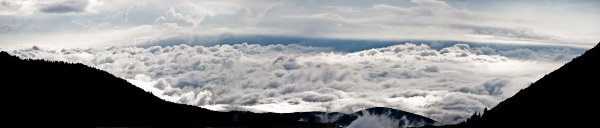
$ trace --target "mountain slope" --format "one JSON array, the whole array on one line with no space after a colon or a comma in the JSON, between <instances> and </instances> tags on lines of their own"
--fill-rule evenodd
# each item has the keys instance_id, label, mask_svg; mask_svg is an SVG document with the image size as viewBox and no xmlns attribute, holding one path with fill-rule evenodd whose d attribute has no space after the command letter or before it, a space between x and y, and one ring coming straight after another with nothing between
<instances>
[{"instance_id":1,"label":"mountain slope","mask_svg":"<svg viewBox=\"0 0 600 128\"><path fill-rule=\"evenodd\" d=\"M2 104L2 114L3 122L12 123L17 123L25 121L38 125L42 124L47 126L58 125L62 126L66 125L81 124L87 126L148 126L171 127L329 127L346 126L362 114L326 113L322 112L278 113L256 113L236 111L228 112L217 112L193 106L173 103L165 101L131 84L104 71L86 66L82 64L74 64L62 62L53 62L42 60L22 60L3 51L0 54L0 77L3 93L0 93ZM387 108L373 108L393 112L389 118L397 119L404 117L412 121L427 121L423 124L432 124L434 121L426 117L398 110ZM335 121L338 117L344 117L344 122ZM367 108L368 112L373 111Z\"/></svg>"},{"instance_id":2,"label":"mountain slope","mask_svg":"<svg viewBox=\"0 0 600 128\"><path fill-rule=\"evenodd\" d=\"M79 123L94 126L167 126L186 127L191 126L195 127L208 126L266 126L299 125L332 126L332 124L317 124L298 121L299 115L289 115L269 113L261 114L242 112L217 112L193 106L171 103L163 100L130 84L126 81L100 70L88 67L82 64L72 64L61 62L49 62L42 60L22 60L3 52L0 55L0 66L5 93L1 93L4 101L3 108L3 117L10 117L8 122L17 121L36 121L56 120L51 123L62 124Z\"/></svg>"},{"instance_id":3,"label":"mountain slope","mask_svg":"<svg viewBox=\"0 0 600 128\"><path fill-rule=\"evenodd\" d=\"M442 126L445 127L454 127L458 128L469 127L567 127L589 127L596 120L595 117L598 113L597 103L599 99L598 93L600 84L600 46L596 45L595 47L589 50L581 56L574 59L560 68L545 76L528 87L520 91L512 97L505 100L492 109L483 113L483 115L475 115L465 122L455 125Z\"/></svg>"},{"instance_id":4,"label":"mountain slope","mask_svg":"<svg viewBox=\"0 0 600 128\"><path fill-rule=\"evenodd\" d=\"M390 119L391 119L399 121L398 124L399 127L410 126L419 126L429 124L433 124L437 121L419 115L399 110L382 107L375 107L371 108L356 112L352 114L347 114L342 116L337 120L335 121L337 125L343 126L347 126L349 125L360 116L366 116L367 114L371 115L386 116Z\"/></svg>"}]
</instances>

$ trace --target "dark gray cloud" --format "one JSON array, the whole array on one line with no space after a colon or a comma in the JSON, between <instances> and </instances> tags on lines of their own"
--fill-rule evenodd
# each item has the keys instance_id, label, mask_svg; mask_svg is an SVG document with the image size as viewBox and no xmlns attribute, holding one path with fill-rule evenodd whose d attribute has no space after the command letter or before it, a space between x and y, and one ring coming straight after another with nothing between
<instances>
[{"instance_id":1,"label":"dark gray cloud","mask_svg":"<svg viewBox=\"0 0 600 128\"><path fill-rule=\"evenodd\" d=\"M58 2L46 4L41 4L39 8L39 11L46 13L77 13L84 12L86 9L89 3L89 1L85 0L70 0L68 1Z\"/></svg>"},{"instance_id":2,"label":"dark gray cloud","mask_svg":"<svg viewBox=\"0 0 600 128\"><path fill-rule=\"evenodd\" d=\"M484 89L486 90L487 94L492 95L501 95L503 92L503 87L507 86L507 85L509 81L504 79L492 79L494 80L486 81L483 85Z\"/></svg>"},{"instance_id":3,"label":"dark gray cloud","mask_svg":"<svg viewBox=\"0 0 600 128\"><path fill-rule=\"evenodd\" d=\"M173 41L172 46L181 42L192 42L203 36L208 37L247 35L262 35L338 39L360 39L395 40L399 39L471 41L509 43L554 43L590 47L598 41L598 24L597 9L593 6L600 3L588 1L559 2L558 6L538 6L532 2L508 1L501 4L463 6L455 1L425 0L395 1L353 1L340 3L335 1L315 1L309 2L286 0L275 2L235 1L165 1L145 0L123 1L69 0L47 1L20 1L0 0L0 32L2 33L0 43L4 48L27 44L67 47L91 47L108 44L124 44L128 45L160 42L170 38L181 38ZM475 10L487 6L495 9L484 11ZM66 15L47 15L47 13L56 14L68 14ZM67 39L72 34L79 35ZM353 47L351 44L343 47Z\"/></svg>"},{"instance_id":4,"label":"dark gray cloud","mask_svg":"<svg viewBox=\"0 0 600 128\"><path fill-rule=\"evenodd\" d=\"M463 87L459 89L457 89L457 91L466 93L477 94L488 95L499 96L503 94L503 88L507 86L509 81L510 80L495 78L497 79L494 79L487 81L479 86L469 87Z\"/></svg>"},{"instance_id":5,"label":"dark gray cloud","mask_svg":"<svg viewBox=\"0 0 600 128\"><path fill-rule=\"evenodd\" d=\"M2 0L1 2L0 0L0 12L7 11L15 11L22 7L22 4L16 2L10 1L6 1Z\"/></svg>"},{"instance_id":6,"label":"dark gray cloud","mask_svg":"<svg viewBox=\"0 0 600 128\"><path fill-rule=\"evenodd\" d=\"M465 24L460 24L462 25L449 25L457 29L462 29L471 31L473 34L486 35L490 35L497 36L496 38L514 39L519 40L558 40L553 37L552 36L534 32L532 29L518 28L507 28L491 26L481 26Z\"/></svg>"}]
</instances>

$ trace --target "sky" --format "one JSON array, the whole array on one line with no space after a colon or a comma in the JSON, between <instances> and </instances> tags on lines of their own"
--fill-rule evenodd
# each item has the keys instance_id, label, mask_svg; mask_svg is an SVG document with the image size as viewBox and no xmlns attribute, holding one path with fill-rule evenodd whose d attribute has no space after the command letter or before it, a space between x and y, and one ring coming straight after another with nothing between
<instances>
[{"instance_id":1,"label":"sky","mask_svg":"<svg viewBox=\"0 0 600 128\"><path fill-rule=\"evenodd\" d=\"M305 1L285 0L220 0L216 1L202 0L179 0L169 1L147 0L31 0L1 0L0 5L0 47L28 47L32 45L63 47L80 47L126 45L135 45L149 42L180 38L191 40L199 36L240 35L260 35L317 38L391 40L416 39L496 42L501 43L541 43L591 47L600 39L600 13L600 2L593 0L549 0L523 1L517 0L489 1L451 0L446 1L428 0L378 0L370 1L348 0L309 0Z\"/></svg>"},{"instance_id":2,"label":"sky","mask_svg":"<svg viewBox=\"0 0 600 128\"><path fill-rule=\"evenodd\" d=\"M516 0L488 1L454 0L441 1L435 0L308 0L304 1L288 0L179 0L169 1L147 0L18 0L0 0L0 49L23 58L45 59L81 63L104 70L168 101L199 106L217 111L242 110L257 112L278 112L331 111L348 113L371 107L390 107L426 116L445 124L457 123L486 108L490 108L597 44L600 38L600 0L544 0L528 1ZM365 116L364 121L373 120Z\"/></svg>"}]
</instances>

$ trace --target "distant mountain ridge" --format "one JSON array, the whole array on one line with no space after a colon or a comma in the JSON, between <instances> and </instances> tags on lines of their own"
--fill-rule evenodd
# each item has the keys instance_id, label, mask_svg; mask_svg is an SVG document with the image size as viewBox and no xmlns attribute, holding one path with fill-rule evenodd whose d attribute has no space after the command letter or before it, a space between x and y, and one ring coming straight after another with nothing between
<instances>
[{"instance_id":1,"label":"distant mountain ridge","mask_svg":"<svg viewBox=\"0 0 600 128\"><path fill-rule=\"evenodd\" d=\"M346 114L340 117L336 122L336 124L343 126L347 126L349 125L360 116L365 116L366 114L375 115L385 115L392 119L398 120L398 126L404 126L419 125L414 123L422 123L423 125L428 124L434 124L436 121L419 115L400 110L382 107L372 107L374 108L370 108L360 111L356 112L352 114ZM413 118L415 117L421 117L419 118ZM401 120L404 118L406 120ZM407 123L409 124L404 124Z\"/></svg>"},{"instance_id":2,"label":"distant mountain ridge","mask_svg":"<svg viewBox=\"0 0 600 128\"><path fill-rule=\"evenodd\" d=\"M7 124L25 125L66 126L75 124L86 126L132 126L155 127L334 127L347 126L365 112L380 115L385 115L397 120L404 118L410 122L420 122L424 124L434 124L434 120L418 115L395 109L379 107L368 109L351 114L318 112L280 113L257 113L236 111L228 112L217 112L194 106L167 102L129 83L125 80L101 70L89 67L83 64L41 60L21 59L2 51L0 55L0 76L3 90L2 97L2 117ZM24 121L33 123L20 124ZM404 125L401 121L398 125Z\"/></svg>"},{"instance_id":3,"label":"distant mountain ridge","mask_svg":"<svg viewBox=\"0 0 600 128\"><path fill-rule=\"evenodd\" d=\"M596 117L599 113L598 100L599 102L600 76L600 44L599 44L560 68L550 73L516 94L502 102L492 109L488 111L486 110L482 115L476 114L465 122L454 125L439 126L446 128L482 128L525 127L593 127L597 119Z\"/></svg>"}]
</instances>

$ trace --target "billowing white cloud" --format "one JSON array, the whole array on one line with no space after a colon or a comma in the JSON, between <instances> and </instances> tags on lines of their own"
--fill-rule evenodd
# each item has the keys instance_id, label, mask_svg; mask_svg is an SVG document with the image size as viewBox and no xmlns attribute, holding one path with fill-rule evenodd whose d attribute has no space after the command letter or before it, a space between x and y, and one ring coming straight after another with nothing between
<instances>
[{"instance_id":1,"label":"billowing white cloud","mask_svg":"<svg viewBox=\"0 0 600 128\"><path fill-rule=\"evenodd\" d=\"M336 51L326 48L295 45L266 45L244 44L206 46L189 46L184 44L171 46L154 46L145 48L135 47L114 47L79 49L53 49L42 47L34 47L9 51L13 54L23 58L36 58L83 63L109 72L127 80L140 87L168 101L200 106L215 110L246 110L260 112L336 111L341 112L352 112L371 107L381 106L394 108L420 114L444 123L455 123L463 120L475 112L481 112L485 107L490 108L542 76L557 68L565 62L581 53L568 47L540 48L503 49L499 47L472 47L466 44L457 44L437 50L423 44L412 44L411 43L351 52ZM532 52L528 55L516 54L524 51ZM563 54L549 54L556 51L563 51ZM365 117L364 121L371 121L370 117Z\"/></svg>"},{"instance_id":2,"label":"billowing white cloud","mask_svg":"<svg viewBox=\"0 0 600 128\"><path fill-rule=\"evenodd\" d=\"M346 127L349 128L397 128L400 120L390 119L388 116L384 115L377 115L366 112L363 116L360 116L350 124Z\"/></svg>"},{"instance_id":3,"label":"billowing white cloud","mask_svg":"<svg viewBox=\"0 0 600 128\"><path fill-rule=\"evenodd\" d=\"M384 113L378 114L374 113L370 113L367 111L361 111L362 115L358 115L358 118L350 123L347 127L348 128L398 128L400 125L400 128L415 127L420 127L426 125L424 122L420 121L412 121L406 118L405 116L399 119L393 119L389 117L394 117L389 113Z\"/></svg>"}]
</instances>

